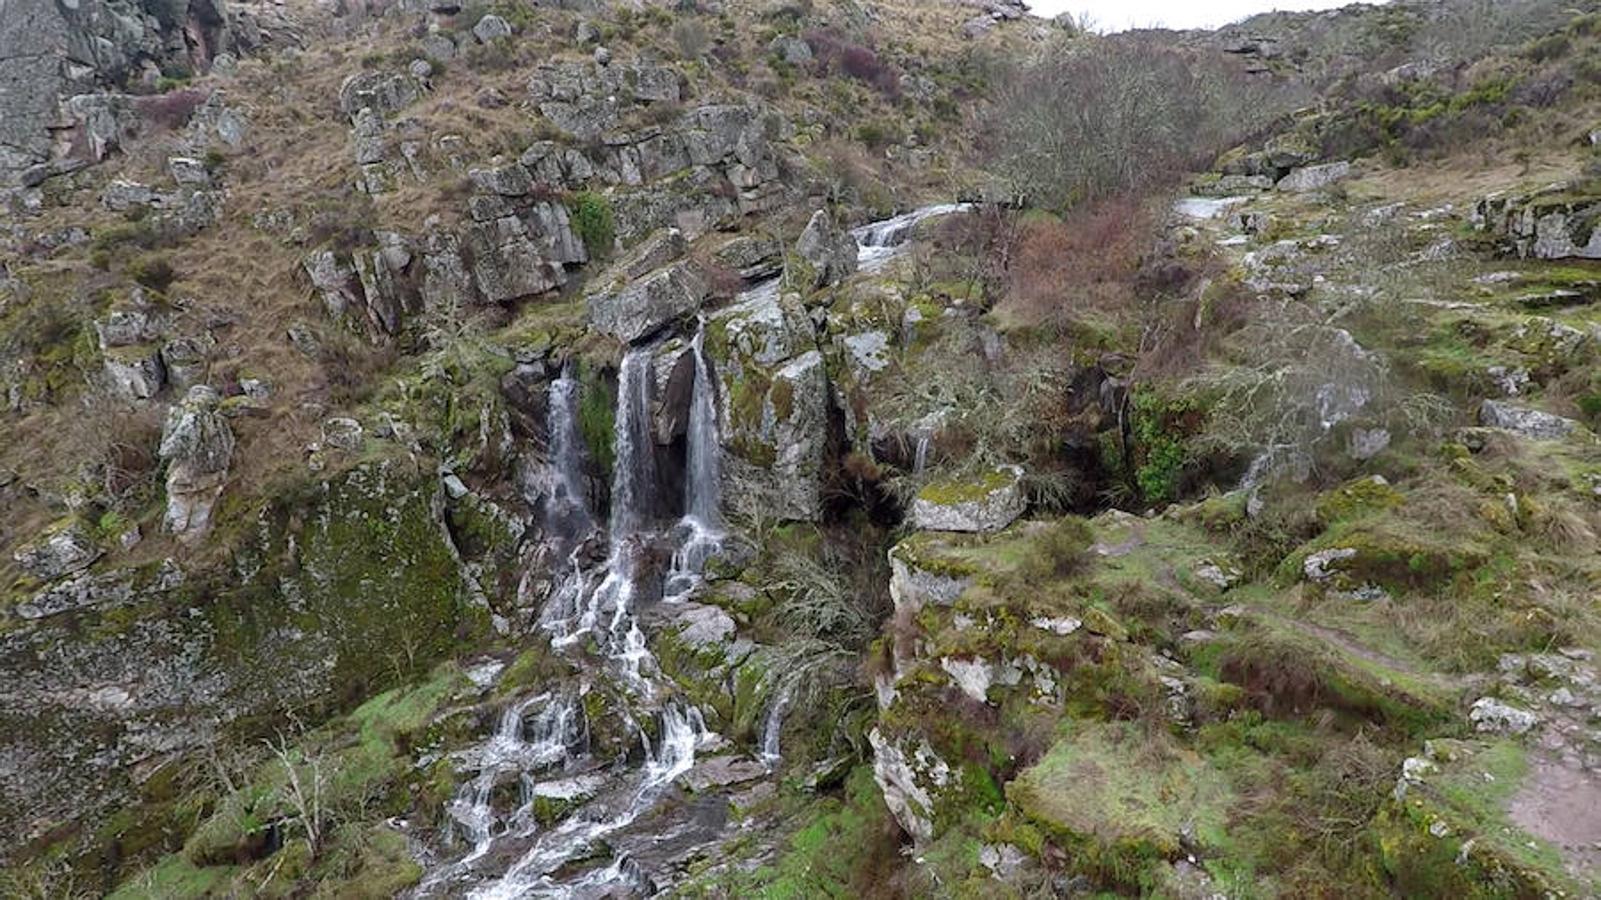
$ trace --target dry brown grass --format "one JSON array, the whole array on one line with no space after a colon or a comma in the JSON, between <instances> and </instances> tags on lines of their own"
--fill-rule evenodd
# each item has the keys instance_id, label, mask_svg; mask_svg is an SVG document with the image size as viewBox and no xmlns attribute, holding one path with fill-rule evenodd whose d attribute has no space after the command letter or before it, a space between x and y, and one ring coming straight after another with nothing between
<instances>
[{"instance_id":1,"label":"dry brown grass","mask_svg":"<svg viewBox=\"0 0 1601 900\"><path fill-rule=\"evenodd\" d=\"M1130 312L1135 302L1134 286L1143 255L1155 240L1155 221L1147 203L1125 195L1074 210L1062 219L1043 216L1025 219L1017 227L1009 252L1008 291L998 304L997 313L1006 320L1031 325L1065 325L1088 313L1116 314Z\"/></svg>"}]
</instances>

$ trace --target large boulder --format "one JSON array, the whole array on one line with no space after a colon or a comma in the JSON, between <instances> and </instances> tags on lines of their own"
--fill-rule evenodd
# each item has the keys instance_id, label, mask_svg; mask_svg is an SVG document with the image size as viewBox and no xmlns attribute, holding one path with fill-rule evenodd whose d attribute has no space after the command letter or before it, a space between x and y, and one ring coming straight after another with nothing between
<instances>
[{"instance_id":1,"label":"large boulder","mask_svg":"<svg viewBox=\"0 0 1601 900\"><path fill-rule=\"evenodd\" d=\"M795 296L779 294L776 290L756 292L742 303L713 315L707 323L705 348L719 383L720 415L719 435L725 449L724 494L735 504L756 504L767 514L783 519L818 520L823 512L824 480L837 449L830 380L812 321Z\"/></svg>"},{"instance_id":2,"label":"large boulder","mask_svg":"<svg viewBox=\"0 0 1601 900\"><path fill-rule=\"evenodd\" d=\"M222 491L233 456L235 440L231 427L218 410L220 399L216 391L208 386L198 385L191 388L182 401L169 412L158 454L167 463L165 527L186 543L201 539L210 526L213 508Z\"/></svg>"},{"instance_id":3,"label":"large boulder","mask_svg":"<svg viewBox=\"0 0 1601 900\"><path fill-rule=\"evenodd\" d=\"M1479 415L1481 423L1487 426L1504 429L1534 440L1560 440L1576 432L1580 426L1573 420L1534 409L1494 400L1486 400L1481 404Z\"/></svg>"},{"instance_id":4,"label":"large boulder","mask_svg":"<svg viewBox=\"0 0 1601 900\"><path fill-rule=\"evenodd\" d=\"M798 283L808 289L821 288L838 283L857 271L859 258L859 248L855 239L848 231L840 227L826 211L817 210L795 246L795 255L805 264L798 276Z\"/></svg>"},{"instance_id":5,"label":"large boulder","mask_svg":"<svg viewBox=\"0 0 1601 900\"><path fill-rule=\"evenodd\" d=\"M914 498L912 515L915 526L924 530L962 532L994 532L1005 528L1022 515L1027 503L1021 484L1023 470L1015 465L997 469L978 479L934 483L924 487Z\"/></svg>"},{"instance_id":6,"label":"large boulder","mask_svg":"<svg viewBox=\"0 0 1601 900\"><path fill-rule=\"evenodd\" d=\"M1601 221L1601 197L1566 184L1558 184L1527 195L1493 195L1482 200L1475 207L1473 221L1478 228L1506 240L1511 251L1522 257L1542 259L1601 259L1601 230L1595 226Z\"/></svg>"},{"instance_id":7,"label":"large boulder","mask_svg":"<svg viewBox=\"0 0 1601 900\"><path fill-rule=\"evenodd\" d=\"M1278 190L1293 193L1306 193L1325 189L1350 177L1352 173L1352 164L1342 161L1321 165L1311 166L1295 169L1277 183Z\"/></svg>"},{"instance_id":8,"label":"large boulder","mask_svg":"<svg viewBox=\"0 0 1601 900\"><path fill-rule=\"evenodd\" d=\"M693 262L681 262L666 266L641 278L599 290L588 297L588 316L591 326L626 343L631 343L653 334L667 324L697 311L709 294L709 287Z\"/></svg>"}]
</instances>

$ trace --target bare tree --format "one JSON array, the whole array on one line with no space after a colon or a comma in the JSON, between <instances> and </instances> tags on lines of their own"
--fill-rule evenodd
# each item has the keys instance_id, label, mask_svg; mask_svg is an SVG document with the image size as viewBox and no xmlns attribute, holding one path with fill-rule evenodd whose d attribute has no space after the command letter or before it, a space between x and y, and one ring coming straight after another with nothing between
<instances>
[{"instance_id":1,"label":"bare tree","mask_svg":"<svg viewBox=\"0 0 1601 900\"><path fill-rule=\"evenodd\" d=\"M1004 72L987 119L991 156L1019 198L1039 207L1058 208L1150 186L1170 178L1197 162L1203 163L1294 105L1296 95L1287 85L1271 80L1247 78L1213 56L1187 53L1132 37L1079 36L1068 38L1034 61Z\"/></svg>"},{"instance_id":2,"label":"bare tree","mask_svg":"<svg viewBox=\"0 0 1601 900\"><path fill-rule=\"evenodd\" d=\"M280 799L290 807L294 814L293 818L305 833L313 858L319 854L324 842L325 809L323 803L324 777L320 755L309 754L289 744L287 738L280 734L277 743L266 741L267 746L282 767L286 779L280 790Z\"/></svg>"}]
</instances>

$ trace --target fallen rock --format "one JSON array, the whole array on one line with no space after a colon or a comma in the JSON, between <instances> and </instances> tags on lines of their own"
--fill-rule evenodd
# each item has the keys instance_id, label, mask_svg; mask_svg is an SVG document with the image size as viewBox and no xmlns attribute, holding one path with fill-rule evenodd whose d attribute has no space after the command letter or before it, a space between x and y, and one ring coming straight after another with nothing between
<instances>
[{"instance_id":1,"label":"fallen rock","mask_svg":"<svg viewBox=\"0 0 1601 900\"><path fill-rule=\"evenodd\" d=\"M858 244L850 232L838 226L826 211L817 210L795 246L795 253L811 269L801 277L800 282L810 288L820 288L838 283L857 271L859 256Z\"/></svg>"},{"instance_id":2,"label":"fallen rock","mask_svg":"<svg viewBox=\"0 0 1601 900\"><path fill-rule=\"evenodd\" d=\"M209 528L213 508L223 488L235 445L235 438L227 421L218 411L220 397L214 389L198 384L190 389L183 400L169 412L159 450L159 457L167 463L167 507L164 522L166 528L187 542L198 540Z\"/></svg>"},{"instance_id":3,"label":"fallen rock","mask_svg":"<svg viewBox=\"0 0 1601 900\"><path fill-rule=\"evenodd\" d=\"M1533 440L1560 440L1573 434L1580 426L1576 421L1545 412L1500 401L1486 400L1481 404L1479 415L1480 422L1487 426L1507 430Z\"/></svg>"},{"instance_id":4,"label":"fallen rock","mask_svg":"<svg viewBox=\"0 0 1601 900\"><path fill-rule=\"evenodd\" d=\"M1324 189L1349 177L1353 171L1350 162L1341 161L1332 163L1295 169L1277 183L1278 190L1293 193L1305 193Z\"/></svg>"},{"instance_id":5,"label":"fallen rock","mask_svg":"<svg viewBox=\"0 0 1601 900\"><path fill-rule=\"evenodd\" d=\"M912 513L914 524L922 530L969 532L992 532L1001 530L1021 516L1027 506L1021 483L1023 469L1015 466L1003 466L976 481L935 483L924 487L914 499Z\"/></svg>"},{"instance_id":6,"label":"fallen rock","mask_svg":"<svg viewBox=\"0 0 1601 900\"><path fill-rule=\"evenodd\" d=\"M1538 725L1539 719L1534 713L1504 704L1492 698L1484 697L1475 702L1470 711L1469 717L1477 731L1486 733L1505 734L1525 734Z\"/></svg>"},{"instance_id":7,"label":"fallen rock","mask_svg":"<svg viewBox=\"0 0 1601 900\"><path fill-rule=\"evenodd\" d=\"M474 25L472 32L479 42L487 44L497 39L507 38L512 35L512 28L507 20L497 15L491 14L483 17Z\"/></svg>"},{"instance_id":8,"label":"fallen rock","mask_svg":"<svg viewBox=\"0 0 1601 900\"><path fill-rule=\"evenodd\" d=\"M685 262L667 266L644 278L628 282L624 286L592 294L588 299L588 316L590 324L597 330L613 336L626 343L632 343L657 331L668 323L697 311L708 295L709 288L692 263Z\"/></svg>"}]
</instances>

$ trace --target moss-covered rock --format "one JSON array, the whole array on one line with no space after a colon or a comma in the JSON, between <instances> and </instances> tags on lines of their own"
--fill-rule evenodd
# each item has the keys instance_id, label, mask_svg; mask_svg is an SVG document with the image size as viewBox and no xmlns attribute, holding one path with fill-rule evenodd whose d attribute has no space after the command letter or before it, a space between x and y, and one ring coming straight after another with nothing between
<instances>
[{"instance_id":1,"label":"moss-covered rock","mask_svg":"<svg viewBox=\"0 0 1601 900\"><path fill-rule=\"evenodd\" d=\"M473 603L444 528L434 473L380 460L363 465L325 483L284 491L252 515L237 509L226 521L254 520L244 532L217 536L234 540L236 551L228 568L186 573L176 567L153 567L151 577L93 583L105 599L0 635L0 729L17 738L30 767L0 788L0 841L17 844L52 827L70 827L74 817L137 800L139 773L228 737L253 741L286 727L285 709L311 723L422 671L439 659L488 634L488 616Z\"/></svg>"}]
</instances>

